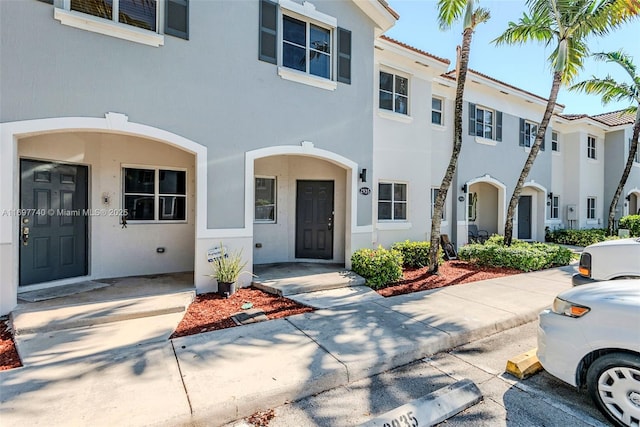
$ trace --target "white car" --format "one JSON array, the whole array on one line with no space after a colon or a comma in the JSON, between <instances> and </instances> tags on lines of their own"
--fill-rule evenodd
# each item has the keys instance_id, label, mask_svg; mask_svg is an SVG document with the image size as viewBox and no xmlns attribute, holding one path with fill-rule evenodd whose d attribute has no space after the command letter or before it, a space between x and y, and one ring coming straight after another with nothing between
<instances>
[{"instance_id":1,"label":"white car","mask_svg":"<svg viewBox=\"0 0 640 427\"><path fill-rule=\"evenodd\" d=\"M559 294L554 301L552 308L542 312L539 319L537 356L546 371L565 382L579 388L586 387L594 403L616 426L640 426L640 287L637 280L621 279L579 286Z\"/></svg>"},{"instance_id":2,"label":"white car","mask_svg":"<svg viewBox=\"0 0 640 427\"><path fill-rule=\"evenodd\" d=\"M600 242L586 247L582 252L579 263L578 273L573 276L572 281L574 286L607 280L627 278L640 278L640 237Z\"/></svg>"}]
</instances>

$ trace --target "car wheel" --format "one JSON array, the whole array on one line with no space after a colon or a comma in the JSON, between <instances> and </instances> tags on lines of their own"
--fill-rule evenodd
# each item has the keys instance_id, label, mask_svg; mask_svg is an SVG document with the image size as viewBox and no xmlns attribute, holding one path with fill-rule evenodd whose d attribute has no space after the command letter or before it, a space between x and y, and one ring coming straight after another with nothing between
<instances>
[{"instance_id":1,"label":"car wheel","mask_svg":"<svg viewBox=\"0 0 640 427\"><path fill-rule=\"evenodd\" d=\"M640 424L640 357L635 355L620 353L610 353L595 360L588 369L586 378L589 394L600 411L616 425L621 426L636 426Z\"/></svg>"}]
</instances>

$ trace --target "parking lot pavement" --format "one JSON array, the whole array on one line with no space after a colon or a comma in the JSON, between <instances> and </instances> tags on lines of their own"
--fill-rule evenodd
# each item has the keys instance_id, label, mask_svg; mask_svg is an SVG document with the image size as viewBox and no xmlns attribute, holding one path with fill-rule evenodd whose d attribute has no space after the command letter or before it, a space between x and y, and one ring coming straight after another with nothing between
<instances>
[{"instance_id":1,"label":"parking lot pavement","mask_svg":"<svg viewBox=\"0 0 640 427\"><path fill-rule=\"evenodd\" d=\"M451 384L463 378L469 378L477 384L484 396L484 400L446 421L446 426L531 426L536 425L607 426L605 419L592 404L585 390L579 391L543 372L523 381L504 373L507 359L535 347L537 322L532 322L433 356L393 370L289 404L274 408L275 417L269 422L269 427L284 427L297 425L316 426L354 426L424 395ZM243 426L242 420L228 426Z\"/></svg>"}]
</instances>

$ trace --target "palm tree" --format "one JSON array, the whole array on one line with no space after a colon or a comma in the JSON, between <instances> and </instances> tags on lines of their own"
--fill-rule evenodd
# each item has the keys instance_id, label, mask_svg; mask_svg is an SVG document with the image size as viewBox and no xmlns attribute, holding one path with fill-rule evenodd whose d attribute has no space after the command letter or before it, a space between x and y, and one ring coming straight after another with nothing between
<instances>
[{"instance_id":1,"label":"palm tree","mask_svg":"<svg viewBox=\"0 0 640 427\"><path fill-rule=\"evenodd\" d=\"M453 177L456 172L457 164L462 144L462 117L464 86L466 81L471 43L473 34L477 25L490 20L490 14L488 10L481 8L474 8L477 0L438 0L438 16L440 28L444 30L448 29L464 14L462 45L457 48L456 73L457 87L456 87L453 148L449 164L441 183L434 205L431 229L431 243L429 257L429 273L438 273L438 259L440 230L444 205Z\"/></svg>"},{"instance_id":2,"label":"palm tree","mask_svg":"<svg viewBox=\"0 0 640 427\"><path fill-rule=\"evenodd\" d=\"M635 119L629 152L628 158L619 183L610 205L609 210L607 229L607 235L613 235L614 231L615 210L631 170L638 148L638 141L640 133L640 76L637 72L632 58L621 51L605 53L597 53L593 55L596 60L616 63L622 67L631 78L631 83L617 83L610 75L603 79L594 78L581 82L571 87L570 90L582 91L589 94L598 94L602 96L602 103L606 106L609 102L626 100L636 104L622 111L620 115L629 114L635 114Z\"/></svg>"},{"instance_id":3,"label":"palm tree","mask_svg":"<svg viewBox=\"0 0 640 427\"><path fill-rule=\"evenodd\" d=\"M543 117L537 130L536 137L514 189L509 204L505 224L504 245L511 245L513 230L513 218L524 183L532 167L541 145L556 103L558 92L561 84L569 84L583 66L584 58L588 55L587 36L603 36L640 13L640 3L627 0L527 0L529 14L524 13L518 23L510 22L506 31L493 41L496 45L509 44L522 44L529 41L535 41L556 46L548 59L553 67L553 76L551 90Z\"/></svg>"}]
</instances>

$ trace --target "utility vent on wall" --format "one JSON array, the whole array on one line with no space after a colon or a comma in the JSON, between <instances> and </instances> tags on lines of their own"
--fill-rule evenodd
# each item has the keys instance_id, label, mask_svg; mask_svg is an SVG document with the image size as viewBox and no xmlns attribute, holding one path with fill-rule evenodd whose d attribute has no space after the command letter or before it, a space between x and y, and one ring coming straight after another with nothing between
<instances>
[{"instance_id":1,"label":"utility vent on wall","mask_svg":"<svg viewBox=\"0 0 640 427\"><path fill-rule=\"evenodd\" d=\"M572 221L578 220L578 216L577 207L576 205L568 205L567 208L567 220Z\"/></svg>"}]
</instances>

